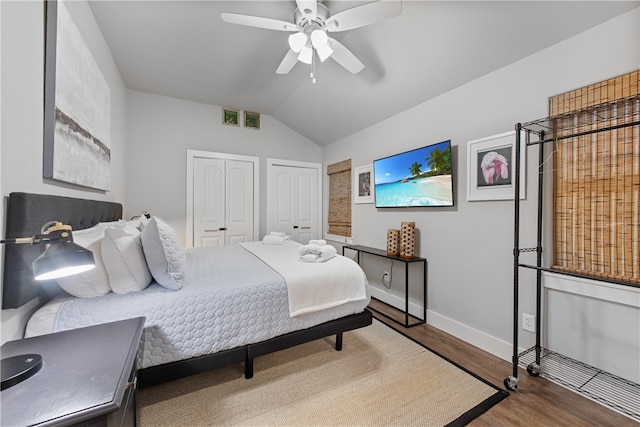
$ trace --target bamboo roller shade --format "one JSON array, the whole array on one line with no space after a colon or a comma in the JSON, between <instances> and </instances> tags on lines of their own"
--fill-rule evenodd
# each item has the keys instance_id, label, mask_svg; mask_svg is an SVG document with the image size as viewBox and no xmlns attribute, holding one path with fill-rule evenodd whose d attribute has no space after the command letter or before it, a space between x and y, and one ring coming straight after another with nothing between
<instances>
[{"instance_id":1,"label":"bamboo roller shade","mask_svg":"<svg viewBox=\"0 0 640 427\"><path fill-rule=\"evenodd\" d=\"M636 284L640 283L640 126L634 125L628 127L557 140L554 147L554 268L574 273ZM550 98L550 108L556 137L628 123L638 122L640 118L640 70Z\"/></svg>"},{"instance_id":2,"label":"bamboo roller shade","mask_svg":"<svg viewBox=\"0 0 640 427\"><path fill-rule=\"evenodd\" d=\"M640 74L640 70L627 74L554 96L549 99L549 113L551 117L569 113L617 100L634 96L639 94Z\"/></svg>"},{"instance_id":3,"label":"bamboo roller shade","mask_svg":"<svg viewBox=\"0 0 640 427\"><path fill-rule=\"evenodd\" d=\"M329 176L329 210L328 214L329 234L333 234L337 235L351 237L351 160L349 159L344 161L327 166L327 173Z\"/></svg>"}]
</instances>

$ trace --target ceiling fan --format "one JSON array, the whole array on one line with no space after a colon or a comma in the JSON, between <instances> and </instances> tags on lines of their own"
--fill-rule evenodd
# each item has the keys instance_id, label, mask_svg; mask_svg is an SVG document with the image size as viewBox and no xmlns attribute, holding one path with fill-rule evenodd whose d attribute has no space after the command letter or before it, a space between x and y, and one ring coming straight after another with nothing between
<instances>
[{"instance_id":1,"label":"ceiling fan","mask_svg":"<svg viewBox=\"0 0 640 427\"><path fill-rule=\"evenodd\" d=\"M296 0L297 7L294 12L293 23L276 19L224 12L220 15L224 22L272 30L283 31L292 33L289 37L289 50L276 70L277 74L287 74L298 61L312 65L311 77L315 83L315 63L316 53L321 62L331 58L353 74L358 73L364 68L364 64L340 42L331 37L327 33L346 31L376 23L400 14L402 7L401 0L381 0L359 6L331 15L329 9L319 1L313 0Z\"/></svg>"}]
</instances>

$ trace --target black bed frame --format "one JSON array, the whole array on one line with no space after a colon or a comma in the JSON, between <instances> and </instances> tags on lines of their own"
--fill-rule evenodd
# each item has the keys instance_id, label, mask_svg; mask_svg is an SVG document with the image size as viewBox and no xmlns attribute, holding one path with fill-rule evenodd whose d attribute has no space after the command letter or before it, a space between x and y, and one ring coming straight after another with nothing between
<instances>
[{"instance_id":1,"label":"black bed frame","mask_svg":"<svg viewBox=\"0 0 640 427\"><path fill-rule=\"evenodd\" d=\"M200 373L226 365L244 363L244 375L248 380L254 376L254 358L332 335L336 334L335 349L341 352L342 346L343 332L367 326L372 323L372 314L366 308L363 312L337 319L306 329L292 332L261 342L219 352L212 354L142 369L138 371L138 387L142 388Z\"/></svg>"},{"instance_id":2,"label":"black bed frame","mask_svg":"<svg viewBox=\"0 0 640 427\"><path fill-rule=\"evenodd\" d=\"M253 359L256 357L336 334L335 348L339 352L342 348L343 332L367 326L372 323L372 315L367 309L362 312L333 320L304 330L296 331L261 342L223 351L217 353L142 369L138 372L138 386L142 388L199 373L229 364L245 363L245 378L252 378L254 373ZM118 203L72 198L60 196L25 193L11 193L7 200L6 211L6 238L31 236L39 233L42 225L50 221L55 220L71 225L74 230L89 228L100 222L115 221L122 218L122 205ZM25 304L42 293L42 289L48 286L58 287L56 283L36 282L33 278L31 263L45 249L39 246L25 245L6 245L5 250L3 290L3 308L16 308Z\"/></svg>"}]
</instances>

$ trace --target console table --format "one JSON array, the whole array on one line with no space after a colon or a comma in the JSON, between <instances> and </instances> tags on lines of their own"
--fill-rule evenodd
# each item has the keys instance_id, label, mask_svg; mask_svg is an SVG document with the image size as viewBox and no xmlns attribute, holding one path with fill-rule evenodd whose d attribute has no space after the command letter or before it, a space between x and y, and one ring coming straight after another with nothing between
<instances>
[{"instance_id":1,"label":"console table","mask_svg":"<svg viewBox=\"0 0 640 427\"><path fill-rule=\"evenodd\" d=\"M346 249L352 250L356 252L356 262L360 264L360 253L364 253L385 258L404 263L405 267L405 292L404 323L399 321L384 313L370 306L369 309L373 310L389 319L406 327L411 327L426 323L427 301L427 291L426 287L427 273L427 263L425 258L418 257L406 258L388 255L386 251L366 246L358 245L346 245L342 247L342 255L344 255ZM409 315L409 264L414 263L423 263L423 318L421 319ZM417 320L410 324L410 317Z\"/></svg>"},{"instance_id":2,"label":"console table","mask_svg":"<svg viewBox=\"0 0 640 427\"><path fill-rule=\"evenodd\" d=\"M136 358L143 329L145 317L131 319L54 333L8 342L1 346L2 358L28 353L39 354L42 358L42 367L35 375L1 391L1 424L9 426L35 425L48 426L135 426Z\"/></svg>"}]
</instances>

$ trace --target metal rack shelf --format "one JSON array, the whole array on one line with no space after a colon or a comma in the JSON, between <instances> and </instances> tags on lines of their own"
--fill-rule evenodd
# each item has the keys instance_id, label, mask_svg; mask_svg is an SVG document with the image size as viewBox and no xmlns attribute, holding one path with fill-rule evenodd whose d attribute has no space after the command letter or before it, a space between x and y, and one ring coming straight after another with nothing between
<instances>
[{"instance_id":1,"label":"metal rack shelf","mask_svg":"<svg viewBox=\"0 0 640 427\"><path fill-rule=\"evenodd\" d=\"M539 139L535 141L528 141L526 145L534 145L601 132L640 124L640 121L634 120L636 112L630 110L618 111L615 117L608 116L606 111L610 111L610 106L620 103L625 103L629 101L638 101L638 96L634 96L601 104L597 109L591 107L565 114L547 117L524 123L521 124L522 129L539 136ZM578 115L582 115L589 119L577 122L572 118Z\"/></svg>"},{"instance_id":2,"label":"metal rack shelf","mask_svg":"<svg viewBox=\"0 0 640 427\"><path fill-rule=\"evenodd\" d=\"M544 378L577 392L633 419L640 422L640 385L555 352L542 348L540 348L540 358L539 375ZM529 371L534 371L538 369L536 365L536 347L532 347L519 354L519 365Z\"/></svg>"},{"instance_id":3,"label":"metal rack shelf","mask_svg":"<svg viewBox=\"0 0 640 427\"><path fill-rule=\"evenodd\" d=\"M545 145L559 140L586 136L592 134L614 130L618 132L638 132L638 110L640 106L640 94L602 104L565 115L557 115L525 123L516 123L514 204L513 323L513 375L504 380L505 388L516 392L518 383L518 367L525 367L530 376L541 376L568 388L640 422L640 385L588 365L542 347L541 332L542 272L551 272L563 275L634 287L639 287L636 282L619 281L615 278L603 276L595 278L575 272L544 266L542 261L543 245L543 176L545 169ZM520 151L538 145L537 214L535 247L522 248L520 244ZM536 346L518 354L519 302L520 272L522 268L535 270L536 332ZM529 252L535 253L535 264L520 262L520 255ZM629 103L633 103L633 108L622 108Z\"/></svg>"}]
</instances>

